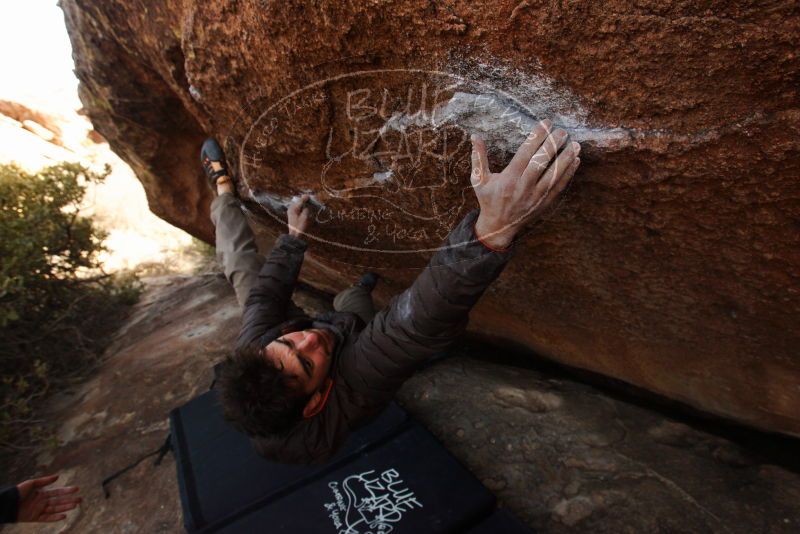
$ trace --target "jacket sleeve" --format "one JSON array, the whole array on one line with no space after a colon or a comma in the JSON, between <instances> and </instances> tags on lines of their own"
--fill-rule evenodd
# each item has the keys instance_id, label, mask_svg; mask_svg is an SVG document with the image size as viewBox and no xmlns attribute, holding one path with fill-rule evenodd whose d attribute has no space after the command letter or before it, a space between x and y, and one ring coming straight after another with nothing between
<instances>
[{"instance_id":1,"label":"jacket sleeve","mask_svg":"<svg viewBox=\"0 0 800 534\"><path fill-rule=\"evenodd\" d=\"M19 501L19 492L16 486L8 486L10 487L0 488L0 524L5 523L13 523L17 521Z\"/></svg>"},{"instance_id":2,"label":"jacket sleeve","mask_svg":"<svg viewBox=\"0 0 800 534\"><path fill-rule=\"evenodd\" d=\"M369 404L386 402L426 358L445 349L464 332L468 321L469 312L489 285L499 276L511 255L511 250L500 252L491 250L478 241L474 232L474 225L479 212L475 210L467 215L451 232L442 247L436 252L410 288L392 299L388 307L379 312L361 333L354 347L354 358L342 363L353 367L345 371L349 383Z\"/></svg>"},{"instance_id":3,"label":"jacket sleeve","mask_svg":"<svg viewBox=\"0 0 800 534\"><path fill-rule=\"evenodd\" d=\"M307 244L299 238L284 234L279 237L261 269L256 283L250 291L244 306L242 329L236 342L237 348L250 344L271 328L287 320L287 312L303 260Z\"/></svg>"}]
</instances>

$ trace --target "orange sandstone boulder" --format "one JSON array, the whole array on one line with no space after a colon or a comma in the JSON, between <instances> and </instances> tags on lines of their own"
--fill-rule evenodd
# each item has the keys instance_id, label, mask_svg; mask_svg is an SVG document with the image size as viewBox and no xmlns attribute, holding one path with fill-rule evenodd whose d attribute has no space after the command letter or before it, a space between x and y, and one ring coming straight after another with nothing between
<instances>
[{"instance_id":1,"label":"orange sandstone boulder","mask_svg":"<svg viewBox=\"0 0 800 534\"><path fill-rule=\"evenodd\" d=\"M582 165L563 201L519 240L515 259L473 312L471 330L521 343L554 360L609 375L710 412L761 428L800 436L800 59L795 42L800 32L800 6L788 1L770 5L668 2L543 3L539 2L330 2L314 8L302 1L181 1L132 3L115 0L61 0L74 49L81 99L96 129L137 172L155 214L207 241L214 241L207 208L212 197L198 166L198 148L209 134L222 141L255 224L264 237L280 232L286 206L296 194L311 193L318 209L303 279L326 290L341 290L368 266L386 277L378 296L383 300L407 286L453 224L476 204L469 185L469 136L475 132L489 139L491 164L500 170L534 121L548 117L582 143Z\"/></svg>"}]
</instances>

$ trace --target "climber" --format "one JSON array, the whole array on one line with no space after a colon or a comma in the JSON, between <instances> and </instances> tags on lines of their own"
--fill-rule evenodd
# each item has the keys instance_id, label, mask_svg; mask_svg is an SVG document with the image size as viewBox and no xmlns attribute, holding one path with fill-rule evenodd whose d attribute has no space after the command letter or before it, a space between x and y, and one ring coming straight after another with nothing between
<instances>
[{"instance_id":1,"label":"climber","mask_svg":"<svg viewBox=\"0 0 800 534\"><path fill-rule=\"evenodd\" d=\"M305 194L287 208L288 233L279 236L267 258L260 256L236 195L236 188L220 147L213 139L206 140L201 151L201 164L218 195L211 204L211 217L215 226L217 255L243 309L243 323L233 354L223 363L217 385L226 418L239 430L249 435L257 451L268 458L287 463L318 463L330 458L350 431L369 421L386 407L397 390L427 358L446 349L464 332L469 312L487 287L497 278L513 253L515 237L523 226L543 212L564 189L579 165L580 144L568 141L568 133L546 120L537 123L503 172L493 173L489 170L486 145L480 137L472 136L472 171L470 180L479 204L452 231L410 288L392 299L387 307L375 313L371 293L379 277L372 272L334 298L334 311L312 319L290 300L308 243L303 239L309 225L309 197Z\"/></svg>"}]
</instances>

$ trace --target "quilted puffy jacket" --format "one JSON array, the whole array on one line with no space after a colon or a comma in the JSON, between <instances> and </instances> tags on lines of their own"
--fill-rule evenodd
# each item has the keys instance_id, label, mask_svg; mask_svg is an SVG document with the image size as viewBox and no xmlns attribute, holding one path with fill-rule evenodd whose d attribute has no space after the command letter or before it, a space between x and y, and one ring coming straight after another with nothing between
<instances>
[{"instance_id":1,"label":"quilted puffy jacket","mask_svg":"<svg viewBox=\"0 0 800 534\"><path fill-rule=\"evenodd\" d=\"M487 287L498 277L512 254L511 250L499 252L489 249L476 239L473 227L479 211L474 209L457 225L411 286L396 297L366 325L355 313L333 312L314 319L307 316L290 301L307 246L302 239L286 235L279 237L260 272L258 282L251 291L245 305L242 330L237 340L237 347L256 342L263 347L286 333L312 327L326 326L336 334L337 340L331 367L332 389L321 412L299 423L286 435L272 438L253 437L254 447L261 455L283 463L315 463L327 461L343 442L348 433L370 420L385 408L399 388L428 357L444 350L464 332L470 311Z\"/></svg>"}]
</instances>

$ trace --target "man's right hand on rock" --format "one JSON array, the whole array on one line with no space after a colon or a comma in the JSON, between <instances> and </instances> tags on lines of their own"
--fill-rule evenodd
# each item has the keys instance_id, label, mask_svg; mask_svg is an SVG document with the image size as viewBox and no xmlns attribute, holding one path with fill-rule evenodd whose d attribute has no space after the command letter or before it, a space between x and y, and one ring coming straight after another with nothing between
<instances>
[{"instance_id":1,"label":"man's right hand on rock","mask_svg":"<svg viewBox=\"0 0 800 534\"><path fill-rule=\"evenodd\" d=\"M574 174L579 164L580 145L575 142L569 143L559 155L558 151L567 142L568 132L559 128L551 132L552 122L544 119L530 133L506 168L501 173L492 173L489 169L486 146L483 140L476 135L472 135L472 167L471 182L477 197L481 210L475 225L475 233L480 241L491 248L501 250L509 247L520 229L544 210L563 190Z\"/></svg>"}]
</instances>

